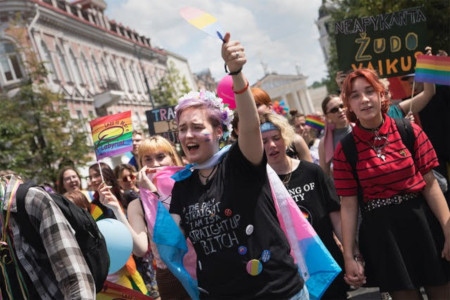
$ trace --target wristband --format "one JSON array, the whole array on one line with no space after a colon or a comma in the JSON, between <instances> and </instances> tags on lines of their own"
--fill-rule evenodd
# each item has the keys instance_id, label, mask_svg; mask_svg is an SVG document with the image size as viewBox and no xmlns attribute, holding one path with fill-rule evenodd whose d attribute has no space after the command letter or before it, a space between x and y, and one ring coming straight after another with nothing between
<instances>
[{"instance_id":1,"label":"wristband","mask_svg":"<svg viewBox=\"0 0 450 300\"><path fill-rule=\"evenodd\" d=\"M234 94L241 94L245 92L249 87L249 83L247 79L246 86L244 88L238 91L236 91L234 90L234 86L232 87Z\"/></svg>"},{"instance_id":2,"label":"wristband","mask_svg":"<svg viewBox=\"0 0 450 300\"><path fill-rule=\"evenodd\" d=\"M225 73L228 73L230 75L235 75L239 74L242 70L242 67L237 70L233 72L229 72L227 66L225 62L224 65Z\"/></svg>"},{"instance_id":3,"label":"wristband","mask_svg":"<svg viewBox=\"0 0 450 300\"><path fill-rule=\"evenodd\" d=\"M228 74L231 75L236 75L240 73L241 73L242 69L242 67L237 70L233 72L229 72Z\"/></svg>"}]
</instances>

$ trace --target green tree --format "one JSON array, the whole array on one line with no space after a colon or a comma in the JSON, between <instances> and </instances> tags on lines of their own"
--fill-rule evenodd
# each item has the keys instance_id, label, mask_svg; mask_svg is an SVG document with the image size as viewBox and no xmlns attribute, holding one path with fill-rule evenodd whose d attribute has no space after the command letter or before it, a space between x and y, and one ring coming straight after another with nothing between
<instances>
[{"instance_id":1,"label":"green tree","mask_svg":"<svg viewBox=\"0 0 450 300\"><path fill-rule=\"evenodd\" d=\"M322 2L326 3L333 20L338 21L350 18L356 18L394 12L404 9L414 7L422 7L427 19L427 39L428 43L433 49L434 54L440 49L450 52L450 0L399 0L395 1L377 0L325 0ZM330 61L328 67L330 80L327 85L328 90L331 92L335 91L337 87L334 81L335 75L338 70L337 55L335 44L335 37L330 32L330 40L332 47L330 55Z\"/></svg>"},{"instance_id":2,"label":"green tree","mask_svg":"<svg viewBox=\"0 0 450 300\"><path fill-rule=\"evenodd\" d=\"M62 165L82 165L88 162L90 149L88 145L87 134L84 129L85 120L72 119L61 95L51 92L41 80L47 76L44 63L35 62L28 65L30 72L29 76L21 85L17 94L11 98L1 94L0 101L1 105L0 116L0 169L14 171L26 178L33 179L37 182L56 182L57 172Z\"/></svg>"},{"instance_id":3,"label":"green tree","mask_svg":"<svg viewBox=\"0 0 450 300\"><path fill-rule=\"evenodd\" d=\"M175 66L172 61L168 66L167 70L164 76L160 78L155 89L153 89L152 94L156 106L169 106L176 105L179 98L190 91L186 78L181 76L179 70Z\"/></svg>"}]
</instances>

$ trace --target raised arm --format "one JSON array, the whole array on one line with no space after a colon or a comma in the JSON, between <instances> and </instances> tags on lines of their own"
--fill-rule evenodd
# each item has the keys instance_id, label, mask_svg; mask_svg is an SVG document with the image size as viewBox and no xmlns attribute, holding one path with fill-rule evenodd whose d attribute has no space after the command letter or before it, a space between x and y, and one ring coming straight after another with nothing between
<instances>
[{"instance_id":1,"label":"raised arm","mask_svg":"<svg viewBox=\"0 0 450 300\"><path fill-rule=\"evenodd\" d=\"M399 105L402 110L405 114L405 115L411 110L412 113L415 114L419 113L422 109L426 107L426 106L435 94L436 93L435 84L431 83L424 83L424 90L418 94L411 98L403 101L399 103Z\"/></svg>"},{"instance_id":2,"label":"raised arm","mask_svg":"<svg viewBox=\"0 0 450 300\"><path fill-rule=\"evenodd\" d=\"M224 37L224 42L222 46L222 57L231 73L238 73L232 76L233 82L233 90L235 94L235 99L238 113L240 118L238 127L239 133L238 144L244 156L252 163L256 165L262 161L263 157L263 148L260 130L259 118L255 102L253 96L249 87L249 83L241 71L247 60L243 46L237 41L230 41L230 34L226 33Z\"/></svg>"}]
</instances>

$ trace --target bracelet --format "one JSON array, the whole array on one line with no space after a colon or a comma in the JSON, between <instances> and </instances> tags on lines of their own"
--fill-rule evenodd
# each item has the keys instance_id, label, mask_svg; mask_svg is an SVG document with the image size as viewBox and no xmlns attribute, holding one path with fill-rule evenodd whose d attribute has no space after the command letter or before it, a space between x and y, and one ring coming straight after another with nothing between
<instances>
[{"instance_id":1,"label":"bracelet","mask_svg":"<svg viewBox=\"0 0 450 300\"><path fill-rule=\"evenodd\" d=\"M245 92L249 87L249 82L247 79L246 86L244 88L238 91L236 91L234 90L234 86L232 87L234 94L241 94Z\"/></svg>"},{"instance_id":2,"label":"bracelet","mask_svg":"<svg viewBox=\"0 0 450 300\"><path fill-rule=\"evenodd\" d=\"M227 74L231 75L235 75L239 74L242 70L242 67L237 70L233 72L230 72Z\"/></svg>"},{"instance_id":3,"label":"bracelet","mask_svg":"<svg viewBox=\"0 0 450 300\"><path fill-rule=\"evenodd\" d=\"M224 65L225 73L228 73L230 75L235 75L239 74L242 70L242 67L237 70L233 72L229 72L227 66L225 62Z\"/></svg>"}]
</instances>

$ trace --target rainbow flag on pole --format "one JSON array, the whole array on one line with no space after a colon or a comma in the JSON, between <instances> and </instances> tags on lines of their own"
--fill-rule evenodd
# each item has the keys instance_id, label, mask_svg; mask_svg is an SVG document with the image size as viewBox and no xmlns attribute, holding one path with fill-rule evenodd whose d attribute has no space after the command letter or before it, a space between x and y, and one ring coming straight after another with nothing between
<instances>
[{"instance_id":1,"label":"rainbow flag on pole","mask_svg":"<svg viewBox=\"0 0 450 300\"><path fill-rule=\"evenodd\" d=\"M97 160L107 157L116 156L131 151L133 147L132 144L132 126L131 111L127 111L125 112L106 116L95 119L90 122L91 129Z\"/></svg>"},{"instance_id":2,"label":"rainbow flag on pole","mask_svg":"<svg viewBox=\"0 0 450 300\"><path fill-rule=\"evenodd\" d=\"M420 82L428 82L443 85L450 85L450 57L446 56L419 55L416 60L415 75L415 81Z\"/></svg>"}]
</instances>

